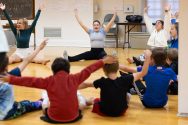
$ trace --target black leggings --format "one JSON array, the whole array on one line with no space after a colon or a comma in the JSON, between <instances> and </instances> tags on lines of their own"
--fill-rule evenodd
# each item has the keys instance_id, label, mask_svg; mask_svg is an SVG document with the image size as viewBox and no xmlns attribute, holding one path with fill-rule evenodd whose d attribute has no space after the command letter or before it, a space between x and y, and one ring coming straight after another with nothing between
<instances>
[{"instance_id":1,"label":"black leggings","mask_svg":"<svg viewBox=\"0 0 188 125\"><path fill-rule=\"evenodd\" d=\"M69 62L73 62L83 60L96 60L101 59L105 56L107 55L105 51L104 52L104 48L91 48L91 50L89 51L87 51L78 55L74 56L70 57L72 56L68 56Z\"/></svg>"}]
</instances>

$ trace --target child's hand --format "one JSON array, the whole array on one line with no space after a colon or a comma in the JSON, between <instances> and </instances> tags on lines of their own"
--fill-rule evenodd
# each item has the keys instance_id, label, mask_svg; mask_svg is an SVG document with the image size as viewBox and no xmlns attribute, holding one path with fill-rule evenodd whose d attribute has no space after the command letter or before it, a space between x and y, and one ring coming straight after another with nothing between
<instances>
[{"instance_id":1,"label":"child's hand","mask_svg":"<svg viewBox=\"0 0 188 125\"><path fill-rule=\"evenodd\" d=\"M150 59L151 55L152 54L150 50L146 50L144 51L145 59Z\"/></svg>"},{"instance_id":2,"label":"child's hand","mask_svg":"<svg viewBox=\"0 0 188 125\"><path fill-rule=\"evenodd\" d=\"M43 41L40 45L39 47L41 51L46 45L48 43L46 42L50 39L47 39L43 40Z\"/></svg>"},{"instance_id":3,"label":"child's hand","mask_svg":"<svg viewBox=\"0 0 188 125\"><path fill-rule=\"evenodd\" d=\"M117 9L116 5L113 9L114 14L118 15L117 14Z\"/></svg>"},{"instance_id":4,"label":"child's hand","mask_svg":"<svg viewBox=\"0 0 188 125\"><path fill-rule=\"evenodd\" d=\"M74 10L75 15L78 15L78 9L76 7Z\"/></svg>"},{"instance_id":5,"label":"child's hand","mask_svg":"<svg viewBox=\"0 0 188 125\"><path fill-rule=\"evenodd\" d=\"M144 8L144 13L148 13L148 9L149 7L148 6Z\"/></svg>"},{"instance_id":6,"label":"child's hand","mask_svg":"<svg viewBox=\"0 0 188 125\"><path fill-rule=\"evenodd\" d=\"M103 60L104 64L110 64L117 63L118 62L118 58L113 56L106 56Z\"/></svg>"},{"instance_id":7,"label":"child's hand","mask_svg":"<svg viewBox=\"0 0 188 125\"><path fill-rule=\"evenodd\" d=\"M167 12L171 10L171 5L170 4L166 4L164 8L165 12Z\"/></svg>"},{"instance_id":8,"label":"child's hand","mask_svg":"<svg viewBox=\"0 0 188 125\"><path fill-rule=\"evenodd\" d=\"M10 79L9 75L0 75L0 81L7 82L11 81L10 80Z\"/></svg>"},{"instance_id":9,"label":"child's hand","mask_svg":"<svg viewBox=\"0 0 188 125\"><path fill-rule=\"evenodd\" d=\"M6 7L5 4L0 3L0 8L1 10L5 10Z\"/></svg>"},{"instance_id":10,"label":"child's hand","mask_svg":"<svg viewBox=\"0 0 188 125\"><path fill-rule=\"evenodd\" d=\"M41 11L45 9L45 4L43 3L42 2L39 6L39 10L41 10Z\"/></svg>"}]
</instances>

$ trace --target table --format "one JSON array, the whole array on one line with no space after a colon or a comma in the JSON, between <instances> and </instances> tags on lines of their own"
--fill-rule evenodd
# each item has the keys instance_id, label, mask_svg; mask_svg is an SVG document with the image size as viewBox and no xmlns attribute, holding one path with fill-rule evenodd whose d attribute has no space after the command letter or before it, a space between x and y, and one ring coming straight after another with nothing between
<instances>
[{"instance_id":1,"label":"table","mask_svg":"<svg viewBox=\"0 0 188 125\"><path fill-rule=\"evenodd\" d=\"M143 26L144 25L145 27L145 23L137 23L123 22L118 22L117 25L116 29L117 28L116 30L117 34L116 43L118 43L119 30L119 26L122 25L124 25L125 30L124 37L123 50L125 47L126 42L128 44L128 48L131 48L129 39L129 35L130 31L136 27L137 26Z\"/></svg>"}]
</instances>

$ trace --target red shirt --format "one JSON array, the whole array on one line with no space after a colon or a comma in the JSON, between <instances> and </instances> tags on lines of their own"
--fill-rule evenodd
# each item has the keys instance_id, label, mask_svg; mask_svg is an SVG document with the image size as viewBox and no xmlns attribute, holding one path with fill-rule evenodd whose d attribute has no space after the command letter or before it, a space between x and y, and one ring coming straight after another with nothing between
<instances>
[{"instance_id":1,"label":"red shirt","mask_svg":"<svg viewBox=\"0 0 188 125\"><path fill-rule=\"evenodd\" d=\"M92 64L84 69L80 72L75 74L69 74L63 71L61 71L53 75L46 78L25 77L20 77L10 76L10 83L16 85L31 87L43 89L47 90L48 96L49 96L50 106L48 110L48 114L51 119L57 121L62 122L66 122L71 121L77 118L79 114L78 112L79 110L77 95L77 89L79 85L80 84L89 77L91 73L97 70L103 66L103 62L104 61L100 60L93 64Z\"/></svg>"}]
</instances>

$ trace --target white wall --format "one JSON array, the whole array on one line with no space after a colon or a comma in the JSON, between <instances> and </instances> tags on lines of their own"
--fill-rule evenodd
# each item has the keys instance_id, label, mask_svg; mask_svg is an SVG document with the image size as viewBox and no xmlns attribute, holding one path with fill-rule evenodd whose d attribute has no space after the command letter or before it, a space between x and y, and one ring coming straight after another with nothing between
<instances>
[{"instance_id":1,"label":"white wall","mask_svg":"<svg viewBox=\"0 0 188 125\"><path fill-rule=\"evenodd\" d=\"M126 21L126 15L132 15L136 14L138 15L142 15L143 11L144 3L145 5L145 0L94 0L94 8L96 4L97 6L98 4L98 11L94 13L94 19L97 19L101 21L102 23L104 19L104 16L109 13L113 13L113 8L116 7L117 7L117 15L119 16L120 22L122 22ZM124 39L124 26L120 26L119 28L120 34L119 33L120 43L123 43ZM134 12L132 13L125 13L124 11L124 7L127 5L132 5L134 9ZM136 31L140 29L139 26L138 28L135 28L131 31Z\"/></svg>"},{"instance_id":2,"label":"white wall","mask_svg":"<svg viewBox=\"0 0 188 125\"><path fill-rule=\"evenodd\" d=\"M188 11L187 4L188 6L188 1L186 0L180 0L180 26L179 43L179 88L178 105L178 112L180 116L187 116L188 118L188 103L187 99L188 95L188 75L187 71L188 67L188 60L187 56L188 44L188 38L187 31L188 23L188 18L185 17L185 14L186 16Z\"/></svg>"},{"instance_id":3,"label":"white wall","mask_svg":"<svg viewBox=\"0 0 188 125\"><path fill-rule=\"evenodd\" d=\"M37 45L43 39L44 27L52 28L55 27L61 27L62 29L62 38L51 38L49 41L48 46L74 46L89 47L90 45L89 37L87 33L85 33L77 22L74 15L74 11L73 11L75 7L79 9L79 15L83 22L86 26L90 27L92 26L93 16L93 0L44 0L45 2L45 10L43 11L42 12L36 27L36 37ZM36 12L40 1L36 0L35 3Z\"/></svg>"}]
</instances>

